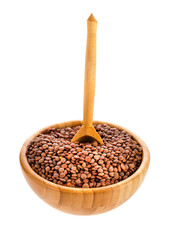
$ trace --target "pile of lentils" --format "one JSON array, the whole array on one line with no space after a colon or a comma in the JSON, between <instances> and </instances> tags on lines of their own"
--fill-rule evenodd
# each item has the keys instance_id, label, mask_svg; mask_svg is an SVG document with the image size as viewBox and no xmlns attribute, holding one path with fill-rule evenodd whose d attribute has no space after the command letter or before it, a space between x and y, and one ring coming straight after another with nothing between
<instances>
[{"instance_id":1,"label":"pile of lentils","mask_svg":"<svg viewBox=\"0 0 172 240\"><path fill-rule=\"evenodd\" d=\"M42 133L29 143L26 154L27 156L28 162L33 170L43 178L56 184L70 187L91 188L101 187L117 183L127 178L135 172L140 166L142 159L142 149L136 140L133 139L131 135L126 132L105 124L94 125L96 130L100 135L104 143L103 145L98 144L97 141L80 143L78 142L72 143L71 140L80 128L80 126L72 127L68 127L60 129L51 128Z\"/></svg>"}]
</instances>

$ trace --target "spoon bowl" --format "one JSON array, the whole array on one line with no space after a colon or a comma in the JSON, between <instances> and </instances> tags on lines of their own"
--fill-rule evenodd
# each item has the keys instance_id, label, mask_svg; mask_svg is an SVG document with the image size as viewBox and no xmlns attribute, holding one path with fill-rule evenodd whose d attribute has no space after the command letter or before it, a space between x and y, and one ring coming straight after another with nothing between
<instances>
[{"instance_id":1,"label":"spoon bowl","mask_svg":"<svg viewBox=\"0 0 172 240\"><path fill-rule=\"evenodd\" d=\"M82 215L89 215L102 213L110 210L115 208L119 206L131 197L136 191L142 183L148 168L150 160L150 156L148 148L144 142L132 132L120 126L114 124L103 122L98 121L94 121L93 124L107 124L118 129L123 130L127 132L139 143L142 148L143 152L142 161L140 166L136 172L126 179L114 184L108 186L96 188L75 188L63 186L53 183L43 178L36 173L30 166L27 160L26 154L27 148L31 141L46 130L50 128L59 128L72 127L82 125L82 121L71 121L58 124L52 125L37 132L30 137L23 145L20 154L20 162L23 173L28 183L34 192L43 200L50 205L57 209L68 213Z\"/></svg>"},{"instance_id":2,"label":"spoon bowl","mask_svg":"<svg viewBox=\"0 0 172 240\"><path fill-rule=\"evenodd\" d=\"M73 142L78 142L76 141L81 142L86 141L90 142L88 141L92 140L90 141L95 140L101 144L103 144L103 142L100 136L97 132L93 126L88 126L90 127L83 125L73 138L72 141Z\"/></svg>"}]
</instances>

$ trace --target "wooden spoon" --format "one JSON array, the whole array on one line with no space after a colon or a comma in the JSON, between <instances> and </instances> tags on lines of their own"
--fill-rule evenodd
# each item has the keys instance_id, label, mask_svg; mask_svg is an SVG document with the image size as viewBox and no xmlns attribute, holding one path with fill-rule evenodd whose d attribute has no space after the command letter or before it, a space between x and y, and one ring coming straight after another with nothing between
<instances>
[{"instance_id":1,"label":"wooden spoon","mask_svg":"<svg viewBox=\"0 0 172 240\"><path fill-rule=\"evenodd\" d=\"M92 124L93 120L94 97L95 93L96 70L96 39L97 25L97 21L93 15L94 14L91 14L87 21L87 43L86 50L85 69L85 73L84 90L83 121L83 125L73 138L71 142L79 142L86 141L95 140L101 144L103 144L103 142L100 136L96 131Z\"/></svg>"}]
</instances>

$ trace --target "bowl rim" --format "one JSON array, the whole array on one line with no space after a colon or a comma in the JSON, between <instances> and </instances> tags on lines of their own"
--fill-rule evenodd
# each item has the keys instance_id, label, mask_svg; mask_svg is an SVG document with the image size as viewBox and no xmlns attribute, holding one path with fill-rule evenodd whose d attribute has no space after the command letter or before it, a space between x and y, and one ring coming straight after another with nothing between
<instances>
[{"instance_id":1,"label":"bowl rim","mask_svg":"<svg viewBox=\"0 0 172 240\"><path fill-rule=\"evenodd\" d=\"M113 188L119 188L123 185L125 185L135 179L144 172L148 168L150 161L150 153L148 148L144 141L139 137L129 130L123 127L116 124L111 123L102 121L93 121L93 124L97 125L100 124L106 124L112 127L114 127L120 130L123 130L130 134L140 145L141 146L143 151L142 160L140 167L130 176L124 180L121 181L107 186L92 188L81 188L69 187L57 184L47 180L43 178L34 171L29 164L27 160L26 153L27 147L32 140L40 134L44 132L46 130L52 128L61 128L75 126L82 125L82 121L78 120L74 120L76 121L71 121L54 124L46 127L40 130L39 130L30 136L24 143L20 151L20 164L23 171L33 180L40 183L41 185L45 186L45 185L50 188L55 190L65 191L73 193L83 192L84 193L89 193L93 192L102 191L103 192Z\"/></svg>"}]
</instances>

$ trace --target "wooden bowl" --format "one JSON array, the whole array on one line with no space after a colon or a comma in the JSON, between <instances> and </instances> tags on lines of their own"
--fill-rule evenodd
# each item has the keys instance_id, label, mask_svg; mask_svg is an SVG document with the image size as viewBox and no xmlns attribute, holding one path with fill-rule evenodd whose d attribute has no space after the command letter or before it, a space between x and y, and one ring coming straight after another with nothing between
<instances>
[{"instance_id":1,"label":"wooden bowl","mask_svg":"<svg viewBox=\"0 0 172 240\"><path fill-rule=\"evenodd\" d=\"M49 204L55 208L68 213L82 215L86 215L97 214L105 212L117 207L123 203L133 195L142 183L148 168L150 160L150 154L148 149L145 143L141 139L131 132L124 128L114 124L106 123L112 127L115 127L121 130L125 130L127 132L142 146L143 152L142 162L140 166L136 172L126 179L118 183L104 187L96 188L82 189L84 188L76 188L61 186L44 179L35 172L32 169L27 161L26 152L28 144L37 136L48 128L58 128L71 127L79 125L83 125L81 121L71 121L50 126L39 131L34 134L26 141L22 147L20 154L20 162L23 173L28 183L34 192L42 199ZM94 124L105 124L105 122L94 121Z\"/></svg>"}]
</instances>

